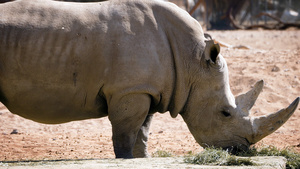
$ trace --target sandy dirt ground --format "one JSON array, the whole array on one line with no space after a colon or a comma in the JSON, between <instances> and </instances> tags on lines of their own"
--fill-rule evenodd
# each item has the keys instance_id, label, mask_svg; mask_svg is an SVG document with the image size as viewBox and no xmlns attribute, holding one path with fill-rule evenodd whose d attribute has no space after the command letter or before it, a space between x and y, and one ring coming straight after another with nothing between
<instances>
[{"instance_id":1,"label":"sandy dirt ground","mask_svg":"<svg viewBox=\"0 0 300 169\"><path fill-rule=\"evenodd\" d=\"M289 105L295 98L300 96L300 31L292 29L284 31L266 31L262 30L248 31L208 31L216 39L234 46L244 45L250 47L250 49L227 48L223 47L221 52L227 61L229 68L231 89L234 95L238 95L247 91L252 87L257 80L264 79L265 85L261 94L252 111L252 116L267 114L276 111ZM0 107L0 161L23 160L79 159L102 158L114 158L111 136L111 125L107 118L79 121L56 125L47 125L34 122L20 117L11 113L2 105ZM181 117L171 118L168 112L164 114L156 114L150 129L149 152L152 153L158 150L163 150L168 151L176 155L186 155L189 151L198 152L203 149L197 144L187 128ZM299 106L293 116L281 128L258 143L256 145L273 145L281 148L286 147L293 147L296 151L300 152L300 108Z\"/></svg>"}]
</instances>

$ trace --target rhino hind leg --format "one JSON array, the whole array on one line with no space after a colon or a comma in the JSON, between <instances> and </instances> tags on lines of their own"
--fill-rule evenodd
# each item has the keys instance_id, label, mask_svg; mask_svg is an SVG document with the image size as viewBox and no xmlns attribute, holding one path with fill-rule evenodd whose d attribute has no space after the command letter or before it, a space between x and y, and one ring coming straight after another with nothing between
<instances>
[{"instance_id":1,"label":"rhino hind leg","mask_svg":"<svg viewBox=\"0 0 300 169\"><path fill-rule=\"evenodd\" d=\"M151 102L150 96L146 94L128 94L128 95L117 97L113 97L108 105L108 117L111 122L112 126L113 135L112 137L115 155L116 155L116 158L133 158L133 150L136 140L138 134L148 114Z\"/></svg>"},{"instance_id":2,"label":"rhino hind leg","mask_svg":"<svg viewBox=\"0 0 300 169\"><path fill-rule=\"evenodd\" d=\"M140 130L139 131L134 148L133 153L133 155L135 158L139 158L150 157L148 154L147 148L147 144L149 132L150 125L153 117L153 115L148 115L145 120Z\"/></svg>"}]
</instances>

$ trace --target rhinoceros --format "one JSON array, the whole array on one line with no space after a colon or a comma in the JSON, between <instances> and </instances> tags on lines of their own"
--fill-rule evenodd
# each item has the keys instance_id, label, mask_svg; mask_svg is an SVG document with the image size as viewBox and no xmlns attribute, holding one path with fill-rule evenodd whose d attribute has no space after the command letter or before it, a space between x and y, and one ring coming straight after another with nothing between
<instances>
[{"instance_id":1,"label":"rhinoceros","mask_svg":"<svg viewBox=\"0 0 300 169\"><path fill-rule=\"evenodd\" d=\"M211 146L235 149L246 149L274 131L286 122L298 106L299 97L288 107L277 112L264 116L252 117L249 112L263 87L263 81L259 81L250 91L235 98L230 90L227 63L221 54L219 45L214 43L210 35L204 33L199 23L191 17L188 13L171 3L159 1L133 0L115 0L98 3L80 3L60 2L48 0L20 0L11 2L0 4L0 100L11 112L23 117L40 123L55 124L79 120L104 117L108 116L112 126L114 152L117 158L148 157L147 144L150 122L155 112L163 113L169 111L173 119L180 114L197 142L204 147Z\"/></svg>"}]
</instances>

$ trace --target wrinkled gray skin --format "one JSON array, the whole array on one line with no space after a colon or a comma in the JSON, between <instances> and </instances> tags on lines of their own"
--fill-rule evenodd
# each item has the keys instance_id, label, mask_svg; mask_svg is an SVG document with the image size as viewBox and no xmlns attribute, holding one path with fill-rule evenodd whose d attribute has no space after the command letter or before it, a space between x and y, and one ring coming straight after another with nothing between
<instances>
[{"instance_id":1,"label":"wrinkled gray skin","mask_svg":"<svg viewBox=\"0 0 300 169\"><path fill-rule=\"evenodd\" d=\"M230 90L227 65L224 59L219 53L219 46L213 42L209 36L204 34L200 25L187 13L171 3L155 1L113 1L98 3L74 3L45 0L21 0L0 5L0 98L10 111L21 116L41 123L54 124L86 119L108 116L112 126L114 151L117 158L147 157L147 143L149 127L153 113L170 111L171 117L182 116L198 143L203 146L231 147L245 149L280 127L293 113L299 101L299 97L287 108L273 114L256 118L249 116L249 112L263 86L263 81L258 82L253 89L246 94L239 96L235 99Z\"/></svg>"}]
</instances>

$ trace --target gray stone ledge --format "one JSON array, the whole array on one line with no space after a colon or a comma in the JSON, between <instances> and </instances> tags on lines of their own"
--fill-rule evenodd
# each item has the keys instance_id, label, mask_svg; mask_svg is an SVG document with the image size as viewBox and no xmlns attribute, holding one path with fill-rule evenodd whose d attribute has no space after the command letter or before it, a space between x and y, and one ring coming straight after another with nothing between
<instances>
[{"instance_id":1,"label":"gray stone ledge","mask_svg":"<svg viewBox=\"0 0 300 169\"><path fill-rule=\"evenodd\" d=\"M210 168L233 169L278 169L285 168L286 160L284 157L272 156L266 156L262 157L251 157L251 160L260 166L213 166L188 164L183 162L183 157L154 158L127 159L108 159L86 160L78 160L46 161L24 162L0 162L0 169L24 169L28 168L33 169L50 169L54 168L67 169L95 169L93 168L102 169L106 168L113 169L125 169L140 168L148 169L158 168L171 169L175 168L198 169L198 168L205 169Z\"/></svg>"}]
</instances>

